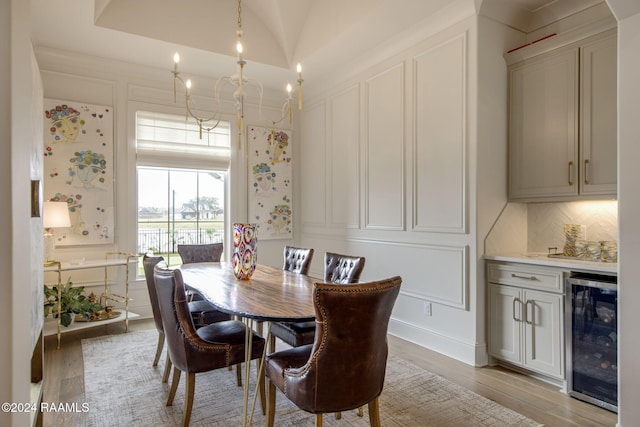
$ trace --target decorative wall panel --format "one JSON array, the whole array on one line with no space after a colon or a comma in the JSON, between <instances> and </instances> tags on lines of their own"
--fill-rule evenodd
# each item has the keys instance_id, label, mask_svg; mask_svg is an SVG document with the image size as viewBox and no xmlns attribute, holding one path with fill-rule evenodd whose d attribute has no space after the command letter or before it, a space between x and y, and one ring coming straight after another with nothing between
<instances>
[{"instance_id":1,"label":"decorative wall panel","mask_svg":"<svg viewBox=\"0 0 640 427\"><path fill-rule=\"evenodd\" d=\"M366 220L365 227L371 229L404 230L404 117L405 113L404 68L402 62L365 81L366 101L366 160L365 171L366 177L365 214Z\"/></svg>"},{"instance_id":2,"label":"decorative wall panel","mask_svg":"<svg viewBox=\"0 0 640 427\"><path fill-rule=\"evenodd\" d=\"M360 117L359 86L355 85L333 96L330 101L330 177L329 175L331 193L330 200L330 224L337 227L352 228L359 228L359 209L360 203L359 192L360 172L359 141Z\"/></svg>"},{"instance_id":3,"label":"decorative wall panel","mask_svg":"<svg viewBox=\"0 0 640 427\"><path fill-rule=\"evenodd\" d=\"M414 150L414 229L418 231L449 232L462 233L466 232L465 194L466 188L466 108L467 104L466 83L466 34L462 34L413 58L414 85L415 89L414 114L415 143Z\"/></svg>"},{"instance_id":4,"label":"decorative wall panel","mask_svg":"<svg viewBox=\"0 0 640 427\"><path fill-rule=\"evenodd\" d=\"M403 250L407 258L401 262L419 266L420 277L404 281L401 293L407 296L430 301L465 310L468 310L468 247L430 246L422 246Z\"/></svg>"},{"instance_id":5,"label":"decorative wall panel","mask_svg":"<svg viewBox=\"0 0 640 427\"><path fill-rule=\"evenodd\" d=\"M56 246L103 244L114 243L114 169L113 107L49 99L44 99L44 200L61 201L67 202L71 221L71 227L55 230Z\"/></svg>"}]
</instances>

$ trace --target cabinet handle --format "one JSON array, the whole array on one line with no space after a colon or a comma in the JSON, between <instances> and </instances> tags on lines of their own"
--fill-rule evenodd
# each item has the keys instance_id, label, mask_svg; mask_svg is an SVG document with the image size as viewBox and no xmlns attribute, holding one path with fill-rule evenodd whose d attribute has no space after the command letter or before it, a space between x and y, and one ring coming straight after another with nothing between
<instances>
[{"instance_id":1,"label":"cabinet handle","mask_svg":"<svg viewBox=\"0 0 640 427\"><path fill-rule=\"evenodd\" d=\"M570 161L568 164L568 184L569 186L573 186L572 174L573 166L573 161Z\"/></svg>"},{"instance_id":2,"label":"cabinet handle","mask_svg":"<svg viewBox=\"0 0 640 427\"><path fill-rule=\"evenodd\" d=\"M585 159L584 162L584 184L589 184L588 173L588 168L590 161L587 159Z\"/></svg>"},{"instance_id":3,"label":"cabinet handle","mask_svg":"<svg viewBox=\"0 0 640 427\"><path fill-rule=\"evenodd\" d=\"M527 300L524 306L524 314L525 322L530 325L533 325L534 323L535 308L534 301L532 300ZM532 318L530 322L528 318L529 316L529 311L528 307L531 302L532 308L531 312L532 314Z\"/></svg>"},{"instance_id":4,"label":"cabinet handle","mask_svg":"<svg viewBox=\"0 0 640 427\"><path fill-rule=\"evenodd\" d=\"M537 278L537 277L533 275L531 276L526 276L518 275L514 273L511 274L512 278L516 278L533 281L538 279Z\"/></svg>"},{"instance_id":5,"label":"cabinet handle","mask_svg":"<svg viewBox=\"0 0 640 427\"><path fill-rule=\"evenodd\" d=\"M512 302L512 317L514 321L521 321L521 319L518 319L516 316L516 302L519 302L522 307L522 300L521 300L517 297L515 297Z\"/></svg>"}]
</instances>

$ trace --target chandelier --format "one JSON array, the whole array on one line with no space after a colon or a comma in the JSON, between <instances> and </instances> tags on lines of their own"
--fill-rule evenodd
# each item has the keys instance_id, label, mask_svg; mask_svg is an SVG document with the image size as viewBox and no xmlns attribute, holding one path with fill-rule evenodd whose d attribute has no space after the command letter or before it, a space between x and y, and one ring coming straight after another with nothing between
<instances>
[{"instance_id":1,"label":"chandelier","mask_svg":"<svg viewBox=\"0 0 640 427\"><path fill-rule=\"evenodd\" d=\"M180 55L175 52L174 57L173 81L174 103L176 102L176 91L177 81L181 82L185 89L186 120L191 116L199 126L199 135L201 140L203 131L208 132L216 128L221 120L221 104L220 100L222 87L230 85L235 89L233 93L233 99L236 111L238 143L240 149L243 134L245 113L245 102L246 88L250 85L254 85L262 105L263 87L259 81L248 77L244 72L246 62L243 57L242 32L242 9L241 0L238 0L237 16L236 45L236 73L230 76L224 76L217 79L214 88L214 94L217 106L214 113L208 116L198 115L192 103L191 91L192 83L190 79L184 79L178 70L178 65L180 61ZM293 117L292 101L293 97L293 88L291 84L286 84L287 96L282 105L280 117L272 121L273 126L281 122L287 117L291 126ZM300 63L297 63L297 99L298 109L302 109L302 68Z\"/></svg>"}]
</instances>

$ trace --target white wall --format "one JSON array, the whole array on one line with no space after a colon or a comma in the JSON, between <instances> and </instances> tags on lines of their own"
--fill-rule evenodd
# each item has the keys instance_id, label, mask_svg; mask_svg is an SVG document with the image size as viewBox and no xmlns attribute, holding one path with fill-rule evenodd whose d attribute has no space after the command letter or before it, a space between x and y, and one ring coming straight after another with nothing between
<instances>
[{"instance_id":1,"label":"white wall","mask_svg":"<svg viewBox=\"0 0 640 427\"><path fill-rule=\"evenodd\" d=\"M301 119L302 141L299 178L302 206L296 243L317 250L311 273L321 278L323 252L328 251L365 256L367 260L362 279L373 280L398 274L404 278L390 326L391 333L471 364L486 364L484 292L483 241L506 199L506 68L502 54L514 34L504 26L485 19L469 18L475 11L463 8L422 27L424 38L411 46L386 47L387 57L356 72L351 69L340 78L340 70L319 84L328 89L308 101ZM432 316L424 316L425 303L432 303Z\"/></svg>"},{"instance_id":2,"label":"white wall","mask_svg":"<svg viewBox=\"0 0 640 427\"><path fill-rule=\"evenodd\" d=\"M619 258L619 368L619 426L629 427L638 425L640 418L640 407L637 402L640 391L640 367L637 356L640 351L640 336L637 331L637 304L640 299L640 287L638 283L637 263L640 256L640 193L638 192L640 152L638 137L640 133L640 122L637 115L640 110L640 83L638 79L640 72L640 5L636 2L630 1L609 1L614 13L619 17L618 28L618 63L619 67L618 82L619 87L618 98L618 176Z\"/></svg>"},{"instance_id":3,"label":"white wall","mask_svg":"<svg viewBox=\"0 0 640 427\"><path fill-rule=\"evenodd\" d=\"M0 397L3 402L27 402L31 401L30 360L41 318L42 292L42 224L39 217L31 218L31 179L41 179L42 152L35 143L39 135L35 125L41 90L37 66L33 57L30 41L30 13L29 2L14 0L0 4L2 41L0 47L2 70L0 81L0 94L2 109L2 133L3 147L6 151L2 161L0 185L8 203L1 216L0 223L5 234L5 243L0 250L7 272L3 287L3 297L0 303L0 320L3 326L0 336L4 344L0 353L3 368L0 377ZM24 426L29 425L30 413L4 413L0 413L0 425Z\"/></svg>"}]
</instances>

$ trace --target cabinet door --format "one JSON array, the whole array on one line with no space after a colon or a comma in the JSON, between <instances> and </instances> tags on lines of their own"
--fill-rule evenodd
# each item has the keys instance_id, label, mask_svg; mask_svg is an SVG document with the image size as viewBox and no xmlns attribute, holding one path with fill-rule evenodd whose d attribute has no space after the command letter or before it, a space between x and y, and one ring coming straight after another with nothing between
<instances>
[{"instance_id":1,"label":"cabinet door","mask_svg":"<svg viewBox=\"0 0 640 427\"><path fill-rule=\"evenodd\" d=\"M581 51L581 129L580 190L581 194L598 195L616 195L617 173L617 50L615 33L603 39L599 38L583 47Z\"/></svg>"},{"instance_id":2,"label":"cabinet door","mask_svg":"<svg viewBox=\"0 0 640 427\"><path fill-rule=\"evenodd\" d=\"M511 199L530 199L555 196L576 196L578 192L578 97L579 91L578 64L579 52L578 47L560 51L527 60L509 69L510 82L509 155L509 195Z\"/></svg>"},{"instance_id":3,"label":"cabinet door","mask_svg":"<svg viewBox=\"0 0 640 427\"><path fill-rule=\"evenodd\" d=\"M559 378L564 378L563 348L564 336L562 319L563 301L563 295L527 290L523 290L523 298L525 302L524 343L524 367Z\"/></svg>"},{"instance_id":4,"label":"cabinet door","mask_svg":"<svg viewBox=\"0 0 640 427\"><path fill-rule=\"evenodd\" d=\"M489 354L497 358L518 364L522 364L521 337L521 321L523 313L523 303L521 297L521 291L517 288L506 286L493 284L489 284Z\"/></svg>"}]
</instances>

